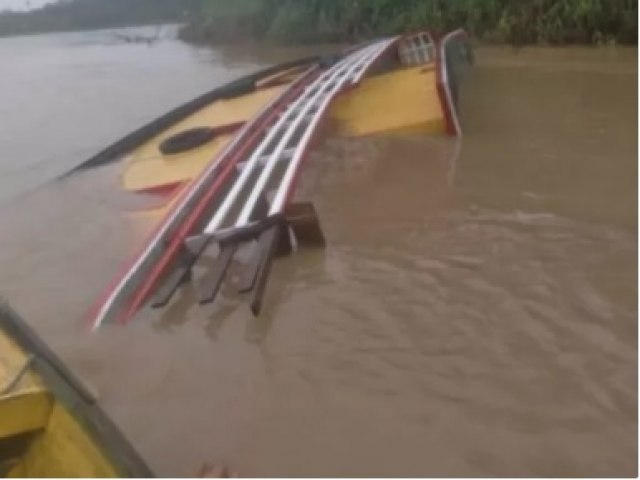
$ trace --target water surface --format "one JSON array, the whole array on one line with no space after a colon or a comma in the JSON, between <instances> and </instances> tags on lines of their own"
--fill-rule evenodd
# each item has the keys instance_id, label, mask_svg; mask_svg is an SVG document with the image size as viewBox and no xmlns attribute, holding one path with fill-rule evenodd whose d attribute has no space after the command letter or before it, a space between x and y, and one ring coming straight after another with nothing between
<instances>
[{"instance_id":1,"label":"water surface","mask_svg":"<svg viewBox=\"0 0 640 480\"><path fill-rule=\"evenodd\" d=\"M299 196L315 201L329 243L325 251L308 250L277 262L269 286L265 312L257 320L229 290L217 304L207 309L193 307L189 291L161 315L146 312L127 328L106 328L91 336L81 322L83 314L145 230L125 222L121 200L111 193L118 174L117 164L50 184L6 202L0 213L0 290L87 382L159 475L194 475L205 461L228 464L245 476L636 476L637 420L637 185L637 50L618 49L512 49L484 47L477 52L477 65L462 97L465 136L461 148L449 139L410 137L358 140L328 137L312 156ZM168 39L153 46L92 44L95 33L0 40L0 51L24 49L9 59L10 71L30 68L59 83L3 77L0 105L11 110L0 144L10 155L1 158L0 169L22 179L22 190L72 166L107 142L166 109L232 77L284 58L288 52L258 49L229 52L195 49ZM38 143L30 138L34 128L43 133ZM49 64L26 60L40 54Z\"/></svg>"}]
</instances>

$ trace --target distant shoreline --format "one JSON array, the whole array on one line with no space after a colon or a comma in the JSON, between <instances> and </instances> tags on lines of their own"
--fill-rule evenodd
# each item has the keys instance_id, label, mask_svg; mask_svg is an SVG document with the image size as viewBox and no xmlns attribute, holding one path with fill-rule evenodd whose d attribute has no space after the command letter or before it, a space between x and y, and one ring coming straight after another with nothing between
<instances>
[{"instance_id":1,"label":"distant shoreline","mask_svg":"<svg viewBox=\"0 0 640 480\"><path fill-rule=\"evenodd\" d=\"M85 33L97 32L118 31L130 29L135 29L157 27L172 27L176 29L176 38L179 29L185 25L184 23L151 23L147 24L123 25L101 27L88 29L86 28L82 28L59 30L42 31L8 35L0 35L0 41L4 39L41 36L71 33Z\"/></svg>"},{"instance_id":2,"label":"distant shoreline","mask_svg":"<svg viewBox=\"0 0 640 480\"><path fill-rule=\"evenodd\" d=\"M185 23L191 20L202 0L65 0L64 2L50 3L41 8L23 12L8 11L0 12L0 37L22 36L40 34L99 30L121 28L153 26L167 24Z\"/></svg>"},{"instance_id":3,"label":"distant shoreline","mask_svg":"<svg viewBox=\"0 0 640 480\"><path fill-rule=\"evenodd\" d=\"M618 44L637 45L637 2L625 0L603 0L586 2L582 0L563 0L551 8L552 1L539 2L516 0L469 0L463 1L385 0L237 0L224 2L203 0L200 10L192 15L187 25L181 29L180 36L184 40L201 44L219 44L250 40L285 45L352 41L413 32L427 29L437 34L463 27L475 39L484 43L520 46L529 45L605 45Z\"/></svg>"},{"instance_id":4,"label":"distant shoreline","mask_svg":"<svg viewBox=\"0 0 640 480\"><path fill-rule=\"evenodd\" d=\"M437 34L461 27L468 31L474 40L487 44L520 46L533 45L637 45L637 2L624 0L602 0L586 4L581 0L563 0L561 9L539 9L537 3L518 0L469 0L465 2L429 2L421 0L375 0L295 0L217 0L69 0L27 12L0 12L0 38L70 32L103 30L179 24L178 38L191 44L216 46L221 45L260 43L285 46L349 42L427 29Z\"/></svg>"},{"instance_id":5,"label":"distant shoreline","mask_svg":"<svg viewBox=\"0 0 640 480\"><path fill-rule=\"evenodd\" d=\"M149 27L164 27L173 26L178 29L184 26L184 23L153 23L131 24L104 26L93 28L73 28L54 30L39 31L9 34L0 34L0 40L9 38L28 37L55 34L91 32L96 32L114 30L131 29Z\"/></svg>"},{"instance_id":6,"label":"distant shoreline","mask_svg":"<svg viewBox=\"0 0 640 480\"><path fill-rule=\"evenodd\" d=\"M205 47L225 47L238 44L247 45L255 44L287 47L304 45L309 46L329 44L327 42L319 41L297 42L282 42L268 41L264 39L248 38L238 38L226 41L212 41L206 38L197 38L183 32L191 25L187 23L180 23L170 22L168 23L150 23L118 25L87 29L83 28L43 31L6 35L0 35L0 41L8 39L80 33L104 32L131 29L158 27L172 27L176 29L174 39L190 45ZM598 48L609 47L638 49L638 44L620 44L616 43L604 44L587 43L553 44L540 42L520 46L528 48L560 48L577 47ZM509 42L499 41L475 40L475 44L482 46L509 46ZM345 42L334 42L330 44L340 45Z\"/></svg>"}]
</instances>

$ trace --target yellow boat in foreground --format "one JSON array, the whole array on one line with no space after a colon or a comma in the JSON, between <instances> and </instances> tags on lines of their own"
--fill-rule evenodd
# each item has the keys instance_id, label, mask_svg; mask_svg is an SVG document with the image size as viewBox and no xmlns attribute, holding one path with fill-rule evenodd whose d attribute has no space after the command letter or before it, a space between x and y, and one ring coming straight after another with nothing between
<instances>
[{"instance_id":1,"label":"yellow boat in foreground","mask_svg":"<svg viewBox=\"0 0 640 480\"><path fill-rule=\"evenodd\" d=\"M102 411L91 394L12 309L0 301L0 476L12 478L55 477L151 477L152 473L108 416Z\"/></svg>"}]
</instances>

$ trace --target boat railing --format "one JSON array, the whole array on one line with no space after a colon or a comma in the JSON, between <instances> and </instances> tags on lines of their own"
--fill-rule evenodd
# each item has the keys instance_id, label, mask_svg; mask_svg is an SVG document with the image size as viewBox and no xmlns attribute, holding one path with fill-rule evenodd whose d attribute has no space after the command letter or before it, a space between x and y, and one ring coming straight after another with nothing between
<instances>
[{"instance_id":1,"label":"boat railing","mask_svg":"<svg viewBox=\"0 0 640 480\"><path fill-rule=\"evenodd\" d=\"M397 41L396 37L377 41L311 67L259 114L236 134L232 142L204 171L177 203L174 209L151 236L141 252L132 261L90 314L93 329L109 321L125 323L155 294L152 305L159 306L165 304L178 286L191 277L191 268L211 240L224 229L249 230L255 231L255 212L267 196L267 191L274 191L274 201L263 215L277 216L282 214L295 183L299 167L317 126L332 99L342 90L356 85L381 55ZM186 240L194 235L202 237L201 248L192 249L198 242ZM233 254L227 254L217 263L224 265L223 259Z\"/></svg>"},{"instance_id":2,"label":"boat railing","mask_svg":"<svg viewBox=\"0 0 640 480\"><path fill-rule=\"evenodd\" d=\"M215 264L201 283L199 303L210 303L216 296L231 260L240 244L249 240L257 240L258 247L255 251L255 260L249 270L247 285L242 289L260 292L263 279L267 275L271 255L282 234L289 234L282 227L286 207L295 183L298 171L318 126L334 97L342 90L357 85L372 65L397 39L393 38L375 42L346 56L328 68L314 81L308 85L300 96L286 106L279 119L267 131L264 139L243 163L239 175L222 203L213 214L200 234L190 237L186 242L193 266L212 240L219 244L219 254ZM166 305L184 278L182 273L169 277L154 299L153 306L160 307ZM261 295L255 292L250 306L256 315L260 309Z\"/></svg>"}]
</instances>

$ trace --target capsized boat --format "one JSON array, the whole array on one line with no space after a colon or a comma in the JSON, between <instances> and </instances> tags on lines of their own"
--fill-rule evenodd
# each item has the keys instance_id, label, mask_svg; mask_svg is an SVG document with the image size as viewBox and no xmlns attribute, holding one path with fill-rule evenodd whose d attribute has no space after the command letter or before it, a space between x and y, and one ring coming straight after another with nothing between
<instances>
[{"instance_id":1,"label":"capsized boat","mask_svg":"<svg viewBox=\"0 0 640 480\"><path fill-rule=\"evenodd\" d=\"M0 476L12 478L19 477L96 477L100 478L137 477L151 477L152 473L116 426L100 408L91 394L84 386L9 306L0 300Z\"/></svg>"},{"instance_id":2,"label":"capsized boat","mask_svg":"<svg viewBox=\"0 0 640 480\"><path fill-rule=\"evenodd\" d=\"M463 67L473 60L466 32L457 30L436 38L429 31L363 42L331 57L305 59L269 68L208 93L143 127L86 162L80 170L120 159L123 165L121 181L123 190L133 195L153 196L158 200L135 214L151 218L157 226L138 251L122 269L89 314L94 329L106 323L128 323L143 306L164 307L185 282L197 281L201 305L214 301L234 257L246 249L244 274L236 288L250 297L251 311L259 314L273 257L291 252L305 245L323 246L325 241L315 209L308 203L295 203L292 198L306 157L317 140L324 122L330 121L341 135L360 136L405 133L462 135L458 112L458 83ZM204 254L217 253L215 263L196 279L203 266L200 260Z\"/></svg>"}]
</instances>

